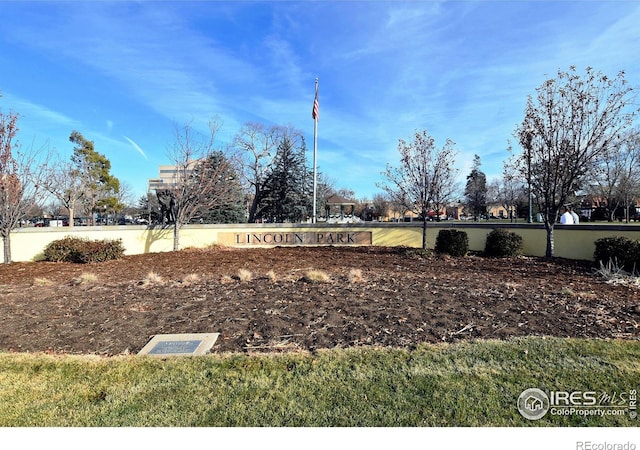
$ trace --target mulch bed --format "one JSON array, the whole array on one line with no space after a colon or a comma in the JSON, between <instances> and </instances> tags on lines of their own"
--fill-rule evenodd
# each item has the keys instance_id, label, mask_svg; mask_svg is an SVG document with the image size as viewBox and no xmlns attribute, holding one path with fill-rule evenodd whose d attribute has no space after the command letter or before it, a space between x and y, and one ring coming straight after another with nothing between
<instances>
[{"instance_id":1,"label":"mulch bed","mask_svg":"<svg viewBox=\"0 0 640 450\"><path fill-rule=\"evenodd\" d=\"M412 348L422 342L438 343L474 339L501 339L529 335L618 339L640 339L640 289L637 285L607 283L589 263L535 258L492 259L479 256L456 257L424 256L411 249L370 247L286 247L267 249L208 249L129 256L117 261L88 265L40 262L0 264L0 351L112 355L138 352L154 334L216 332L221 334L212 352L271 352L369 346ZM309 272L313 270L324 271L329 277L327 281L312 281Z\"/></svg>"}]
</instances>

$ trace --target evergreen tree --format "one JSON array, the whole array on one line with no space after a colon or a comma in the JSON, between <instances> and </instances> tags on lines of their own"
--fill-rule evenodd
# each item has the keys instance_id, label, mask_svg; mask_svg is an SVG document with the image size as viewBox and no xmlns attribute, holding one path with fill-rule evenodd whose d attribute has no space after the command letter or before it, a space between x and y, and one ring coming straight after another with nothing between
<instances>
[{"instance_id":1,"label":"evergreen tree","mask_svg":"<svg viewBox=\"0 0 640 450\"><path fill-rule=\"evenodd\" d=\"M297 146L295 140L288 136L284 136L279 143L274 161L263 189L264 196L261 200L260 214L258 218L269 221L280 222L299 222L307 219L312 207L312 197L313 193L312 182L312 175L306 166L305 152L306 146L303 137L299 140Z\"/></svg>"},{"instance_id":2,"label":"evergreen tree","mask_svg":"<svg viewBox=\"0 0 640 450\"><path fill-rule=\"evenodd\" d=\"M487 183L486 176L480 169L481 163L479 155L475 155L472 169L470 173L467 177L467 181L465 191L466 204L469 210L473 215L475 220L477 220L479 215L484 215L487 211Z\"/></svg>"},{"instance_id":3,"label":"evergreen tree","mask_svg":"<svg viewBox=\"0 0 640 450\"><path fill-rule=\"evenodd\" d=\"M193 171L196 177L209 177L216 176L220 178L225 185L224 194L220 201L216 201L213 197L220 194L219 190L209 192L204 194L201 200L202 205L196 216L200 217L204 223L239 223L246 222L246 208L244 202L244 196L238 172L233 167L222 152L216 151L207 157L207 159Z\"/></svg>"},{"instance_id":4,"label":"evergreen tree","mask_svg":"<svg viewBox=\"0 0 640 450\"><path fill-rule=\"evenodd\" d=\"M111 164L108 158L94 149L94 143L86 139L82 134L77 131L73 131L68 139L76 145L71 159L73 166L73 171L70 176L79 177L82 181L85 191L83 198L86 202L87 209L92 213L101 210L105 210L116 212L123 207L118 200L117 194L120 188L120 183L118 179L110 174Z\"/></svg>"},{"instance_id":5,"label":"evergreen tree","mask_svg":"<svg viewBox=\"0 0 640 450\"><path fill-rule=\"evenodd\" d=\"M137 213L139 217L147 220L149 224L161 222L162 220L159 212L160 210L160 205L155 194L149 192L138 199L137 208Z\"/></svg>"}]
</instances>

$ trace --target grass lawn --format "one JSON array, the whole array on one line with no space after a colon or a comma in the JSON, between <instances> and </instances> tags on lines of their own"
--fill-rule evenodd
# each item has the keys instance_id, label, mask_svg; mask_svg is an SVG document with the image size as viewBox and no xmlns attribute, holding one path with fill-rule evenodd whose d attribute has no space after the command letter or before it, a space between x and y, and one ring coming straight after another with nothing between
<instances>
[{"instance_id":1,"label":"grass lawn","mask_svg":"<svg viewBox=\"0 0 640 450\"><path fill-rule=\"evenodd\" d=\"M547 415L539 420L527 420L518 413L517 398L526 388L538 388L544 391L591 391L613 397L640 388L640 342L545 338L524 338L507 341L480 341L467 343L419 346L416 350L380 349L352 349L268 355L227 354L198 357L158 359L150 357L126 356L108 358L35 354L0 354L0 425L6 427L110 427L114 426L243 427L323 427L522 426L593 426L602 427L637 426L639 419L630 417L628 411L622 416Z\"/></svg>"}]
</instances>

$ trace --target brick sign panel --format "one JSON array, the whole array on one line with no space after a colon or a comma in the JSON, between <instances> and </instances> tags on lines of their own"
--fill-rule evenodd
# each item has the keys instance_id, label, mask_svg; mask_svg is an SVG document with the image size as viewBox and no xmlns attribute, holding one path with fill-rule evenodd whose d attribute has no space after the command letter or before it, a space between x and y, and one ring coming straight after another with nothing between
<instances>
[{"instance_id":1,"label":"brick sign panel","mask_svg":"<svg viewBox=\"0 0 640 450\"><path fill-rule=\"evenodd\" d=\"M360 245L372 245L372 232L324 231L315 231L313 232L252 232L220 233L218 236L218 243L223 245L234 246L284 246L288 245L295 246L313 246L332 245L337 246Z\"/></svg>"}]
</instances>

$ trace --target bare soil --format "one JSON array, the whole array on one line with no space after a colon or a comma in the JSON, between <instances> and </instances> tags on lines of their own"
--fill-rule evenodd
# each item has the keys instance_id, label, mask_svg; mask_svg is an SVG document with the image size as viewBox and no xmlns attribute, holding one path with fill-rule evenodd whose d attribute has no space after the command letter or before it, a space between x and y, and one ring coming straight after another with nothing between
<instances>
[{"instance_id":1,"label":"bare soil","mask_svg":"<svg viewBox=\"0 0 640 450\"><path fill-rule=\"evenodd\" d=\"M595 273L591 263L533 258L494 259L477 256L458 258L421 255L414 250L398 248L285 247L269 249L234 249L222 248L129 256L117 261L86 265L66 263L33 262L0 265L0 351L112 355L138 352L154 334L216 332L221 334L212 352L271 352L343 347L380 346L411 348L422 342L449 342L470 339L502 339L526 335L625 339L640 339L640 289L635 285L610 284ZM312 281L311 270L326 272L327 281Z\"/></svg>"}]
</instances>

